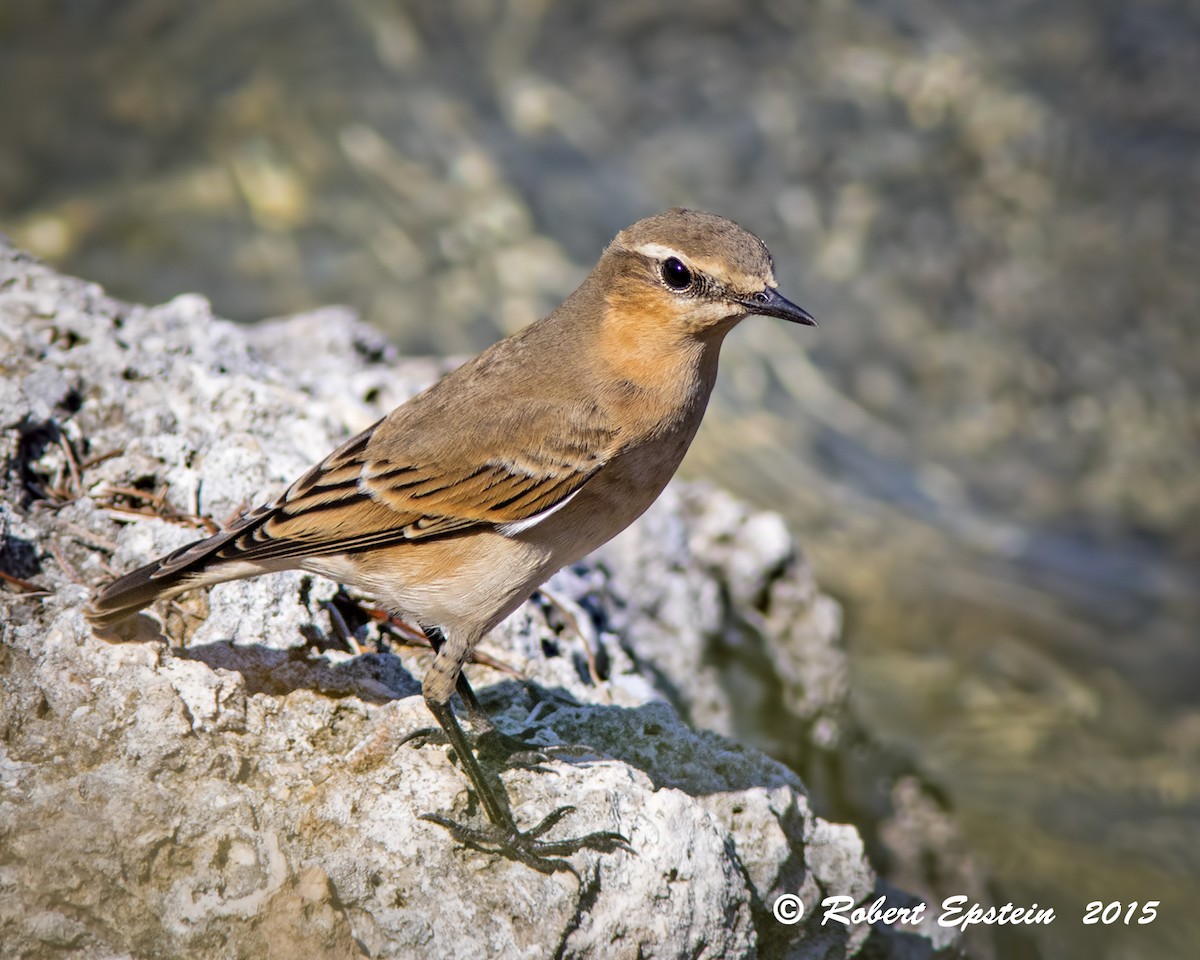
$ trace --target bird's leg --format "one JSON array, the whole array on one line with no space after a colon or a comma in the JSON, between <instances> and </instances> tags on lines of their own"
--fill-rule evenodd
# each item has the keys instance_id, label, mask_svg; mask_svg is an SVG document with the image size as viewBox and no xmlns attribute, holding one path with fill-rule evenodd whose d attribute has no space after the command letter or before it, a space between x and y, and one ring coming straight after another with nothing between
<instances>
[{"instance_id":1,"label":"bird's leg","mask_svg":"<svg viewBox=\"0 0 1200 960\"><path fill-rule=\"evenodd\" d=\"M463 702L475 731L474 746L479 756L495 764L530 769L545 769L537 765L548 761L548 754L554 752L555 748L535 743L518 736L507 734L498 729L474 693L465 674L460 668L455 688ZM418 741L418 745L430 743L451 743L443 727L439 728L423 728L409 733L399 743ZM447 641L440 628L421 626L436 655Z\"/></svg>"},{"instance_id":2,"label":"bird's leg","mask_svg":"<svg viewBox=\"0 0 1200 960\"><path fill-rule=\"evenodd\" d=\"M467 827L439 814L424 814L423 818L446 828L460 843L482 851L500 853L545 873L561 870L576 871L562 857L586 848L606 852L629 848L626 838L614 832L595 832L579 838L557 841L543 841L539 838L575 808L568 806L558 808L529 830L522 833L516 825L502 784L497 776L495 785L489 781L451 707L451 696L456 688L473 714L486 715L470 687L462 678L461 667L468 650L468 644L450 642L437 630L438 640L433 640L437 652L423 685L425 702L453 748L490 821L490 829ZM494 726L487 719L488 726L496 733Z\"/></svg>"}]
</instances>

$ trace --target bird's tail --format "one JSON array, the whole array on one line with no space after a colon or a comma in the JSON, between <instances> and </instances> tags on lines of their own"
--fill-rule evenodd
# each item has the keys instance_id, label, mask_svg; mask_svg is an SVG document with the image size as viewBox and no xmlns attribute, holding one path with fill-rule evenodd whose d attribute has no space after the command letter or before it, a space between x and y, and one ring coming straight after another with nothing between
<instances>
[{"instance_id":1,"label":"bird's tail","mask_svg":"<svg viewBox=\"0 0 1200 960\"><path fill-rule=\"evenodd\" d=\"M122 577L98 591L83 612L94 627L112 627L130 617L156 600L168 598L191 589L262 572L261 566L229 561L218 553L233 535L242 530L235 528L189 544Z\"/></svg>"}]
</instances>

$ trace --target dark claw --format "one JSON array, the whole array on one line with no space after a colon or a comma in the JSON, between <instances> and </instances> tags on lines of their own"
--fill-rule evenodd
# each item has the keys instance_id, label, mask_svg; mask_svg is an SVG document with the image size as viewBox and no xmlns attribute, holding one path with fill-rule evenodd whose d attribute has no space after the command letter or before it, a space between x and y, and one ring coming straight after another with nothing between
<instances>
[{"instance_id":1,"label":"dark claw","mask_svg":"<svg viewBox=\"0 0 1200 960\"><path fill-rule=\"evenodd\" d=\"M534 769L549 772L547 768L538 765L550 762L549 747L503 733L494 728L480 734L475 740L474 745L476 753L480 760L495 766L510 768Z\"/></svg>"},{"instance_id":2,"label":"dark claw","mask_svg":"<svg viewBox=\"0 0 1200 960\"><path fill-rule=\"evenodd\" d=\"M438 727L427 727L410 732L397 742L398 747L412 742L418 748L431 744L442 745L449 745L449 739L443 730Z\"/></svg>"},{"instance_id":3,"label":"dark claw","mask_svg":"<svg viewBox=\"0 0 1200 960\"><path fill-rule=\"evenodd\" d=\"M555 755L578 754L582 751L596 753L592 748L563 745L548 745L536 743L518 736L513 736L492 728L473 738L473 747L480 760L501 769L523 769L550 773L551 769L541 765L549 762ZM449 745L449 739L443 730L437 727L429 727L410 732L398 741L398 745L411 743L418 748L430 745Z\"/></svg>"},{"instance_id":4,"label":"dark claw","mask_svg":"<svg viewBox=\"0 0 1200 960\"><path fill-rule=\"evenodd\" d=\"M478 756L500 767L545 770L536 764L547 763L556 758L582 758L603 756L595 747L582 744L545 744L526 739L534 728L528 728L516 736L508 735L494 728L480 734L475 740L474 746Z\"/></svg>"},{"instance_id":5,"label":"dark claw","mask_svg":"<svg viewBox=\"0 0 1200 960\"><path fill-rule=\"evenodd\" d=\"M632 851L625 837L614 832L595 832L580 838L544 842L541 837L573 810L569 806L556 809L528 832L521 831L514 821L505 788L495 772L486 773L479 759L491 761L497 755L507 763L523 754L544 760L553 749L499 732L483 710L465 677L459 673L456 689L475 721L483 728L472 743L459 723L449 701L426 696L426 704L444 733L426 729L409 734L403 741L449 742L488 820L488 826L480 828L463 825L440 814L424 814L423 818L448 830L459 843L483 852L499 854L546 874L562 870L571 872L582 885L582 878L572 865L562 858L585 849L608 853L620 850Z\"/></svg>"},{"instance_id":6,"label":"dark claw","mask_svg":"<svg viewBox=\"0 0 1200 960\"><path fill-rule=\"evenodd\" d=\"M582 883L579 873L570 863L561 858L588 848L605 854L619 850L634 853L625 836L612 832L595 832L582 837L556 841L542 841L538 839L576 808L565 806L557 809L528 831L507 834L490 824L481 828L468 826L438 814L423 814L420 818L444 827L459 843L481 852L499 854L546 874L561 871L569 871Z\"/></svg>"},{"instance_id":7,"label":"dark claw","mask_svg":"<svg viewBox=\"0 0 1200 960\"><path fill-rule=\"evenodd\" d=\"M530 839L537 839L554 827L557 823L576 809L573 805L565 805L551 812L539 823L523 834Z\"/></svg>"}]
</instances>

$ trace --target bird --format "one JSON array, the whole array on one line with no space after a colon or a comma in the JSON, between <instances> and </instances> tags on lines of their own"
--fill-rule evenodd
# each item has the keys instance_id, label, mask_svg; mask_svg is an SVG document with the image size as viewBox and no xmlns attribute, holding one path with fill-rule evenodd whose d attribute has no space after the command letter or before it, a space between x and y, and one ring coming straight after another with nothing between
<instances>
[{"instance_id":1,"label":"bird","mask_svg":"<svg viewBox=\"0 0 1200 960\"><path fill-rule=\"evenodd\" d=\"M476 644L558 570L579 560L627 527L652 504L674 474L696 434L716 379L720 347L732 327L753 314L815 326L813 315L779 294L771 255L761 238L723 216L675 207L640 220L616 234L581 285L550 314L489 347L337 448L270 501L242 515L222 531L174 551L98 590L84 613L101 634L157 600L221 582L296 568L350 585L377 598L392 613L422 627L435 652L422 683L422 695L479 799L489 823L477 829L436 814L424 815L466 844L499 852L545 872L572 868L563 858L585 848L609 852L627 845L620 833L600 831L569 840L544 840L545 833L573 808L560 808L524 832L514 820L503 786L490 783L451 705L457 691L479 735L496 733L462 670Z\"/></svg>"}]
</instances>

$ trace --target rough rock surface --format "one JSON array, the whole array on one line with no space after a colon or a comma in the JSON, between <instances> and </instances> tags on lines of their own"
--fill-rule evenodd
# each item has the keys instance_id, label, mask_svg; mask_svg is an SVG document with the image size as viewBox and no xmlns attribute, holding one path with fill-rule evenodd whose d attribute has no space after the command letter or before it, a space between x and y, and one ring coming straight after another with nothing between
<instances>
[{"instance_id":1,"label":"rough rock surface","mask_svg":"<svg viewBox=\"0 0 1200 960\"><path fill-rule=\"evenodd\" d=\"M161 606L128 643L94 638L79 612L91 585L198 536L196 515L224 518L263 499L340 441L434 378L440 363L399 361L379 336L336 309L244 328L213 318L203 298L185 295L157 308L130 307L0 244L0 534L0 913L5 957L541 957L546 956L841 957L871 941L883 955L928 955L930 942L811 921L784 927L769 910L779 893L797 893L808 905L831 893L867 900L877 887L856 829L817 818L795 773L726 737L762 706L762 663L773 663L789 712L783 734L827 744L834 735L845 682L836 605L819 592L778 517L751 512L719 491L673 486L639 524L587 562L563 572L490 637L485 651L523 676L475 665L471 677L503 728L590 749L554 754L542 770L514 769L502 773L519 823L531 824L564 803L576 807L551 836L614 828L628 837L635 853L576 854L572 873L544 875L513 861L463 848L419 814L444 810L464 821L480 816L446 747L395 746L400 736L431 724L418 692L427 654L381 632L336 585L295 572L228 584Z\"/></svg>"}]
</instances>

